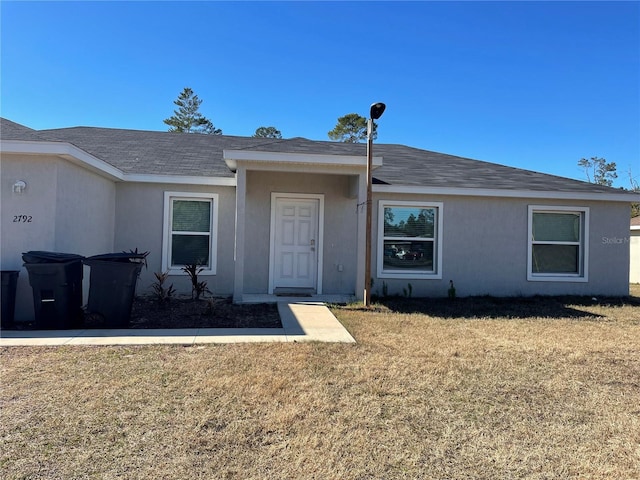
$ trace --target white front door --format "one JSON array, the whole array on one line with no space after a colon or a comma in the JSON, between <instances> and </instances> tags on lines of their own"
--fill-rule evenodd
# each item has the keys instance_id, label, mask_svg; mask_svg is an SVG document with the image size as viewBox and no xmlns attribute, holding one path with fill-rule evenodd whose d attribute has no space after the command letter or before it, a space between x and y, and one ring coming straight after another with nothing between
<instances>
[{"instance_id":1,"label":"white front door","mask_svg":"<svg viewBox=\"0 0 640 480\"><path fill-rule=\"evenodd\" d=\"M319 251L321 247L319 240L319 230L320 198L274 196L272 219L270 293L279 288L293 288L310 289L317 292L318 286L318 265Z\"/></svg>"}]
</instances>

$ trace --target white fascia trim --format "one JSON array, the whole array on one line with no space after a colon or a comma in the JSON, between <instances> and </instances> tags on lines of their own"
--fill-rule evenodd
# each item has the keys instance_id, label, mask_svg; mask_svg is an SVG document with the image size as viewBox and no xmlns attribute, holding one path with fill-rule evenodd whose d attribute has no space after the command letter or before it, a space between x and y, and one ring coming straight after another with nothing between
<instances>
[{"instance_id":1,"label":"white fascia trim","mask_svg":"<svg viewBox=\"0 0 640 480\"><path fill-rule=\"evenodd\" d=\"M0 152L13 153L33 154L40 155L44 154L65 156L69 160L74 163L82 164L87 168L114 180L123 180L123 172L119 169L75 146L69 143L63 142L37 141L24 141L6 140L0 142Z\"/></svg>"},{"instance_id":2,"label":"white fascia trim","mask_svg":"<svg viewBox=\"0 0 640 480\"><path fill-rule=\"evenodd\" d=\"M640 230L640 226L632 226L631 225L630 230Z\"/></svg>"},{"instance_id":3,"label":"white fascia trim","mask_svg":"<svg viewBox=\"0 0 640 480\"><path fill-rule=\"evenodd\" d=\"M194 176L160 175L162 174L123 174L123 181L141 183L181 184L212 186L226 186L235 187L237 183L235 177L216 177Z\"/></svg>"},{"instance_id":4,"label":"white fascia trim","mask_svg":"<svg viewBox=\"0 0 640 480\"><path fill-rule=\"evenodd\" d=\"M355 166L366 167L367 160L367 156L333 155L270 152L235 150L223 150L223 158L229 168L233 171L236 171L238 162L278 163L291 164L316 165ZM373 167L375 168L383 165L383 157L372 157Z\"/></svg>"},{"instance_id":5,"label":"white fascia trim","mask_svg":"<svg viewBox=\"0 0 640 480\"><path fill-rule=\"evenodd\" d=\"M628 192L614 193L594 193L551 191L514 190L498 189L465 188L453 187L434 187L391 185L385 185L373 184L373 191L377 193L442 195L469 196L492 197L538 199L579 200L610 201L627 203L640 201L640 194Z\"/></svg>"}]
</instances>

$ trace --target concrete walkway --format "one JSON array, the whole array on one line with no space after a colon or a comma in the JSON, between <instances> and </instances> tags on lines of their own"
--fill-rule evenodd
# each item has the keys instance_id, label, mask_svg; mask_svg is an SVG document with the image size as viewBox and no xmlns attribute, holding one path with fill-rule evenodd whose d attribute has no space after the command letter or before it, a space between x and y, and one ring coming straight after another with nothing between
<instances>
[{"instance_id":1,"label":"concrete walkway","mask_svg":"<svg viewBox=\"0 0 640 480\"><path fill-rule=\"evenodd\" d=\"M133 345L156 344L174 344L187 345L217 343L282 342L306 342L310 341L329 342L354 343L354 339L324 304L316 302L278 302L278 308L283 328L244 329L216 328L172 329L106 329L19 331L0 331L0 347L11 346L49 346L72 345Z\"/></svg>"}]
</instances>

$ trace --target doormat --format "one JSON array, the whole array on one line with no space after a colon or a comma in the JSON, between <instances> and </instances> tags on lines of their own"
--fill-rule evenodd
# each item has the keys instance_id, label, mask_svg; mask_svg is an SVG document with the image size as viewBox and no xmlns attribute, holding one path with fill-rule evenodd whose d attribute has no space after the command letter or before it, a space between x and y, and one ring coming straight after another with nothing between
<instances>
[{"instance_id":1,"label":"doormat","mask_svg":"<svg viewBox=\"0 0 640 480\"><path fill-rule=\"evenodd\" d=\"M311 297L315 292L314 290L306 288L278 288L274 289L275 296L288 297Z\"/></svg>"}]
</instances>

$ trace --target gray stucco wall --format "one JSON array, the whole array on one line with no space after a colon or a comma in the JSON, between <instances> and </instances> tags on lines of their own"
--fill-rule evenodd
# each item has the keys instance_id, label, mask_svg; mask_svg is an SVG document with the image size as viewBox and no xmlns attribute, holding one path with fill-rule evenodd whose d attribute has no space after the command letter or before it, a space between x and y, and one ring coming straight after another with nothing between
<instances>
[{"instance_id":1,"label":"gray stucco wall","mask_svg":"<svg viewBox=\"0 0 640 480\"><path fill-rule=\"evenodd\" d=\"M412 279L376 279L373 293L381 293L382 282L387 283L389 294L402 294L408 283L412 284L413 296L446 296L450 280L454 281L459 296L482 295L490 294L495 296L572 294L583 295L628 295L629 261L628 246L613 239L628 238L629 211L623 204L610 202L577 201L475 197L432 196L378 194L374 195L376 210L379 200L397 200L443 202L443 245L442 280ZM529 205L590 207L589 244L589 282L547 282L527 280L527 230ZM374 233L374 253L372 272L377 272L377 259L374 254L379 240ZM373 231L377 232L377 214L373 215Z\"/></svg>"},{"instance_id":2,"label":"gray stucco wall","mask_svg":"<svg viewBox=\"0 0 640 480\"><path fill-rule=\"evenodd\" d=\"M57 192L55 204L56 211L55 222L55 241L56 249L60 251L67 251L88 256L109 251L113 248L114 240L115 214L115 183L111 181L62 160L58 165L57 174Z\"/></svg>"},{"instance_id":3,"label":"gray stucco wall","mask_svg":"<svg viewBox=\"0 0 640 480\"><path fill-rule=\"evenodd\" d=\"M328 294L341 293L354 294L356 271L356 244L357 202L355 198L350 198L350 177L346 175L291 173L260 171L248 171L247 176L247 193L246 212L247 224L245 252L244 293L266 293L268 289L269 273L271 202L271 193L324 194L324 226L323 253L324 259L322 268L323 286L323 293ZM337 267L342 266L342 271Z\"/></svg>"},{"instance_id":4,"label":"gray stucco wall","mask_svg":"<svg viewBox=\"0 0 640 480\"><path fill-rule=\"evenodd\" d=\"M118 183L117 187L115 240L114 251L128 251L136 248L140 251L150 252L147 258L148 267L142 270L136 293L150 293L152 284L155 280L154 273L162 270L163 219L164 211L164 192L190 192L215 193L219 195L218 217L217 266L216 275L201 276L202 280L207 281L208 288L216 295L231 295L233 289L234 267L235 215L235 187L209 187L186 185L139 183ZM182 294L188 294L192 291L188 277L182 274L172 274L168 281Z\"/></svg>"},{"instance_id":5,"label":"gray stucco wall","mask_svg":"<svg viewBox=\"0 0 640 480\"><path fill-rule=\"evenodd\" d=\"M85 256L111 250L113 246L115 187L113 182L56 156L3 154L1 162L1 264L3 270L20 270L16 299L16 321L32 319L34 314L32 290L28 280L28 273L22 265L22 253L31 250L41 250L80 254ZM12 187L17 180L24 180L27 184L26 190L21 194L14 193ZM84 269L83 292L86 300L89 286L88 269ZM29 222L15 221L18 215L26 216Z\"/></svg>"}]
</instances>

